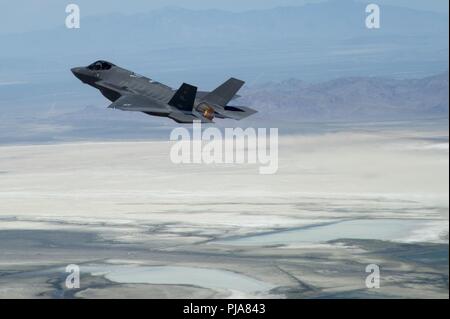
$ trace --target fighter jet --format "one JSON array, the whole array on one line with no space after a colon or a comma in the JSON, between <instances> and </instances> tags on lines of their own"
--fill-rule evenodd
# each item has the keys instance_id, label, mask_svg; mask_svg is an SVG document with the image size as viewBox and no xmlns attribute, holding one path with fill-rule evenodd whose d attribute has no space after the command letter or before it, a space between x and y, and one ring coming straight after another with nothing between
<instances>
[{"instance_id":1,"label":"fighter jet","mask_svg":"<svg viewBox=\"0 0 450 319\"><path fill-rule=\"evenodd\" d=\"M168 86L103 60L99 60L86 67L71 68L72 73L81 81L99 90L101 94L112 102L108 107L125 111L136 111L155 116L168 117L179 123L192 123L195 119L205 123L213 123L213 118L228 118L240 120L258 112L250 108L242 106L233 106L227 105L230 101L238 97L237 93L245 82L237 79L231 78L211 92L198 91L196 86L183 83L179 89L175 90Z\"/></svg>"}]
</instances>

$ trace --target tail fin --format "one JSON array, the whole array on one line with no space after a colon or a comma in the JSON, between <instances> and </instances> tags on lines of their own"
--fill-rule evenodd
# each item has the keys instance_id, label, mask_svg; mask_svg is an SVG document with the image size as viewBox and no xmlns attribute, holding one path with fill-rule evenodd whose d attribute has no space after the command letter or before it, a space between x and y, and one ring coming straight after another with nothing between
<instances>
[{"instance_id":1,"label":"tail fin","mask_svg":"<svg viewBox=\"0 0 450 319\"><path fill-rule=\"evenodd\" d=\"M244 84L246 82L234 78L230 78L230 79L205 96L203 100L217 105L226 106L230 100L234 97Z\"/></svg>"},{"instance_id":2,"label":"tail fin","mask_svg":"<svg viewBox=\"0 0 450 319\"><path fill-rule=\"evenodd\" d=\"M171 99L168 104L177 108L184 111L192 111L194 104L197 91L197 87L184 83L183 83L180 88L179 88Z\"/></svg>"}]
</instances>

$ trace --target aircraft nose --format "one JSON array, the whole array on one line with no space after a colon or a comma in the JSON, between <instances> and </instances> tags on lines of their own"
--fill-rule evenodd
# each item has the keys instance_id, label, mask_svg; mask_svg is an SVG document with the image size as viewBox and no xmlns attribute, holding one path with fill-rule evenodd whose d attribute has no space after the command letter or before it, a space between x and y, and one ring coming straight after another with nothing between
<instances>
[{"instance_id":1,"label":"aircraft nose","mask_svg":"<svg viewBox=\"0 0 450 319\"><path fill-rule=\"evenodd\" d=\"M76 67L74 68L72 68L71 71L74 75L78 75L80 73L80 69L82 68Z\"/></svg>"},{"instance_id":2,"label":"aircraft nose","mask_svg":"<svg viewBox=\"0 0 450 319\"><path fill-rule=\"evenodd\" d=\"M77 78L84 83L88 84L92 84L97 81L98 81L99 77L98 74L93 74L88 68L84 67L75 67L71 69L71 71L74 75Z\"/></svg>"}]
</instances>

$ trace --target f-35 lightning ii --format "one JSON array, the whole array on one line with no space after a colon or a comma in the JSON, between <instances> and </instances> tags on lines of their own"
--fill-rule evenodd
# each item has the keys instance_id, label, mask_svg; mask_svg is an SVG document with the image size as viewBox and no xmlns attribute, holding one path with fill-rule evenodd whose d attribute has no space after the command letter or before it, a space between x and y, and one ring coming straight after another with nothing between
<instances>
[{"instance_id":1,"label":"f-35 lightning ii","mask_svg":"<svg viewBox=\"0 0 450 319\"><path fill-rule=\"evenodd\" d=\"M243 81L231 78L211 92L198 91L196 86L183 83L179 89L175 90L163 84L125 69L103 60L99 60L86 67L78 67L71 69L72 73L83 82L97 89L108 99L114 103L107 107L127 111L139 111L149 115L167 117L179 123L192 123L195 119L205 123L213 123L213 118L228 118L240 120L258 112L250 108L242 106L228 106L229 102L239 95L235 95L243 85Z\"/></svg>"}]
</instances>

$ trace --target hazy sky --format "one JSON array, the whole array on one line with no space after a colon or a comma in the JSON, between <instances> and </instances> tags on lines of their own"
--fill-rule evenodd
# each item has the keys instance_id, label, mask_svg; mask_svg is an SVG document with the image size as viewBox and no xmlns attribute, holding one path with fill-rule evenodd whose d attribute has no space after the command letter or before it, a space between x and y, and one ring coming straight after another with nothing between
<instances>
[{"instance_id":1,"label":"hazy sky","mask_svg":"<svg viewBox=\"0 0 450 319\"><path fill-rule=\"evenodd\" d=\"M34 30L50 28L64 23L66 4L73 3L79 4L84 15L93 15L106 14L114 12L134 13L139 12L148 11L167 6L176 6L195 9L220 9L238 11L269 8L279 6L298 6L307 3L321 2L326 0L150 0L132 0L124 2L123 0L20 0L11 1L4 0L0 0L0 33L20 32ZM449 0L356 0L361 2L396 5L422 10L426 10L438 12L448 15Z\"/></svg>"}]
</instances>

